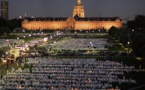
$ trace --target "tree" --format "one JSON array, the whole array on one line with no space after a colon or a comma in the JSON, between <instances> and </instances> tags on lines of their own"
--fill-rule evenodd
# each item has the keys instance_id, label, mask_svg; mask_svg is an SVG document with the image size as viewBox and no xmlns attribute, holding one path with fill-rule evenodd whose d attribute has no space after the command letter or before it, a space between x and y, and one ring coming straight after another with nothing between
<instances>
[{"instance_id":1,"label":"tree","mask_svg":"<svg viewBox=\"0 0 145 90\"><path fill-rule=\"evenodd\" d=\"M135 20L131 21L131 20L127 22L127 24L128 28L132 29L136 29L137 28L136 21Z\"/></svg>"},{"instance_id":2,"label":"tree","mask_svg":"<svg viewBox=\"0 0 145 90\"><path fill-rule=\"evenodd\" d=\"M130 42L130 46L132 49L135 56L138 56L142 58L142 60L144 60L145 62L145 29L141 28L143 29L138 28L140 29L137 28L136 30L135 28L133 32L132 29L126 29L128 28L124 29L118 29L114 27L111 27L109 31L109 35L110 35L116 39L117 39L122 43L123 43L124 46L126 46L128 41Z\"/></svg>"},{"instance_id":3,"label":"tree","mask_svg":"<svg viewBox=\"0 0 145 90\"><path fill-rule=\"evenodd\" d=\"M11 31L6 27L0 27L0 35L9 35Z\"/></svg>"},{"instance_id":4,"label":"tree","mask_svg":"<svg viewBox=\"0 0 145 90\"><path fill-rule=\"evenodd\" d=\"M128 28L134 29L139 28L145 28L145 16L143 15L136 15L135 20L131 20L127 22Z\"/></svg>"},{"instance_id":5,"label":"tree","mask_svg":"<svg viewBox=\"0 0 145 90\"><path fill-rule=\"evenodd\" d=\"M1 17L0 18L0 27L7 27L7 20L6 20Z\"/></svg>"},{"instance_id":6,"label":"tree","mask_svg":"<svg viewBox=\"0 0 145 90\"><path fill-rule=\"evenodd\" d=\"M145 16L143 15L136 15L135 20L136 24L138 28L145 28Z\"/></svg>"},{"instance_id":7,"label":"tree","mask_svg":"<svg viewBox=\"0 0 145 90\"><path fill-rule=\"evenodd\" d=\"M21 21L23 20L19 19L13 19L8 21L8 25L9 29L14 30L12 29L19 28L21 27Z\"/></svg>"}]
</instances>

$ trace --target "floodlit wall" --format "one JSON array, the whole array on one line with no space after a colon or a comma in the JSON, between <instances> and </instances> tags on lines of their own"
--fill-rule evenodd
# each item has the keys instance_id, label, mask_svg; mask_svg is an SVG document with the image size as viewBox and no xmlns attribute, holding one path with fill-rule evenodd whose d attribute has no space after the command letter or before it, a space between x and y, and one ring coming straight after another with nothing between
<instances>
[{"instance_id":1,"label":"floodlit wall","mask_svg":"<svg viewBox=\"0 0 145 90\"><path fill-rule=\"evenodd\" d=\"M108 30L113 26L117 28L121 28L122 26L122 22L118 19L115 21L77 21L76 24L75 29L77 30L81 30L79 29L84 30L98 29L103 29L103 28L107 30Z\"/></svg>"},{"instance_id":2,"label":"floodlit wall","mask_svg":"<svg viewBox=\"0 0 145 90\"><path fill-rule=\"evenodd\" d=\"M73 29L78 30L84 30L99 29L103 29L103 28L107 30L108 30L113 26L117 28L121 28L122 26L122 21L121 21L118 19L114 20L116 21L108 21L110 20L106 21L75 21L75 28ZM30 30L43 29L41 30L46 29L59 30L63 29L67 29L68 25L67 27L67 22L65 21L30 21L24 20L22 23L22 28L24 28Z\"/></svg>"},{"instance_id":3,"label":"floodlit wall","mask_svg":"<svg viewBox=\"0 0 145 90\"><path fill-rule=\"evenodd\" d=\"M23 21L22 24L22 28L24 28L30 30L43 29L41 30L46 29L51 29L55 30L60 29L65 29L66 28L66 24L65 21Z\"/></svg>"}]
</instances>

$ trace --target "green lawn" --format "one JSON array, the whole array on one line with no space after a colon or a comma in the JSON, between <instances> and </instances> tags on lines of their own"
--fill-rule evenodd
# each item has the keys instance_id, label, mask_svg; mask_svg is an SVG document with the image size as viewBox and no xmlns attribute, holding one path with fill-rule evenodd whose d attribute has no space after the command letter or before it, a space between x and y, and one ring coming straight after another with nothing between
<instances>
[{"instance_id":1,"label":"green lawn","mask_svg":"<svg viewBox=\"0 0 145 90\"><path fill-rule=\"evenodd\" d=\"M51 56L49 57L58 58L95 58L99 60L107 60L106 57L109 58L107 57L111 58L110 60L119 62L125 64L123 65L132 66L132 65L135 66L135 68L139 68L141 64L142 68L145 68L145 66L142 62L140 59L140 61L135 58L137 57L131 56ZM110 49L107 51L124 51L124 47L123 49L122 45L120 45L118 41L116 41L109 36L107 35L103 36L87 35L67 35L65 36L59 37L52 39L54 40L49 40L48 43L52 43L51 42L60 40L64 37L68 37L81 38L108 38L110 40L110 44L111 42L116 44L115 45L115 46L107 48ZM122 84L118 86L122 89L120 90L126 90L130 88L136 87L140 85L145 84L145 77L144 79L145 73L141 72L132 72L130 73L125 73L125 75L127 79L131 78L136 80L137 82L137 84ZM17 62L16 62L10 66L8 67L10 68L6 69L3 69L2 71L2 75L5 75L8 69L9 72L10 70L11 72L11 69L12 67L16 69L20 68L24 69L29 68L30 70L30 66L27 64L26 63L23 67L19 66L21 65L17 66ZM11 36L4 37L0 37L2 40L2 38L5 39L15 39L18 37L14 35L9 35ZM19 38L22 39L23 39L26 41L26 42L31 40L33 39L35 39L31 37L30 39L29 37L24 39L24 38L22 37ZM116 84L117 83L113 83L114 87L116 85L118 85L118 83ZM141 90L145 90L145 89L139 89ZM139 90L138 88L137 90Z\"/></svg>"}]
</instances>

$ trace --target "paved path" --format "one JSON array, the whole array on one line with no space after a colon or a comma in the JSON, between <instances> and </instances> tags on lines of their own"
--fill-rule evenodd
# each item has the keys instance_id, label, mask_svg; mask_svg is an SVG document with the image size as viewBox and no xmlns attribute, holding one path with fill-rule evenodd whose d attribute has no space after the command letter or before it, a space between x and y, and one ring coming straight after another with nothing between
<instances>
[{"instance_id":1,"label":"paved path","mask_svg":"<svg viewBox=\"0 0 145 90\"><path fill-rule=\"evenodd\" d=\"M12 68L16 68L15 69L19 67L21 67L19 66L21 65L17 66L18 61L15 62L11 64L10 63L7 69L6 67L6 63L4 64L0 64L0 73L1 71L2 75L5 75L7 71L7 70L11 70Z\"/></svg>"},{"instance_id":2,"label":"paved path","mask_svg":"<svg viewBox=\"0 0 145 90\"><path fill-rule=\"evenodd\" d=\"M142 88L145 87L145 83L144 85L140 85L140 86L129 89L127 90L137 90Z\"/></svg>"}]
</instances>

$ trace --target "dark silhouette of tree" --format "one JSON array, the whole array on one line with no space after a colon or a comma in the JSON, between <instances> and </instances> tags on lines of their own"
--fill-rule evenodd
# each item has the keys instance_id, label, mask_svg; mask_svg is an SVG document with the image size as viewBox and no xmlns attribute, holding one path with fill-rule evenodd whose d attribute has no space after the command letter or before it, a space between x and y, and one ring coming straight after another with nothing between
<instances>
[{"instance_id":1,"label":"dark silhouette of tree","mask_svg":"<svg viewBox=\"0 0 145 90\"><path fill-rule=\"evenodd\" d=\"M21 28L21 23L22 19L13 19L8 21L8 25L9 29L12 29L10 30L17 28Z\"/></svg>"},{"instance_id":2,"label":"dark silhouette of tree","mask_svg":"<svg viewBox=\"0 0 145 90\"><path fill-rule=\"evenodd\" d=\"M128 21L127 24L128 28L132 29L136 29L137 28L136 21L134 20L132 21Z\"/></svg>"},{"instance_id":3,"label":"dark silhouette of tree","mask_svg":"<svg viewBox=\"0 0 145 90\"><path fill-rule=\"evenodd\" d=\"M134 29L139 28L144 28L145 30L145 16L143 15L136 15L135 20L131 20L127 22L128 28Z\"/></svg>"},{"instance_id":4,"label":"dark silhouette of tree","mask_svg":"<svg viewBox=\"0 0 145 90\"><path fill-rule=\"evenodd\" d=\"M9 22L1 17L0 18L0 27L7 27L7 22Z\"/></svg>"},{"instance_id":5,"label":"dark silhouette of tree","mask_svg":"<svg viewBox=\"0 0 145 90\"><path fill-rule=\"evenodd\" d=\"M145 60L145 29L142 28L144 27L134 29L134 30L126 28L127 29L120 29L113 27L111 27L108 33L110 34L108 35L110 35L121 42L121 44L122 42L124 46L128 46L128 42L130 42L130 43L129 47L132 48L133 52L132 53L136 56L137 56L141 57L144 62Z\"/></svg>"},{"instance_id":6,"label":"dark silhouette of tree","mask_svg":"<svg viewBox=\"0 0 145 90\"><path fill-rule=\"evenodd\" d=\"M145 16L143 15L136 15L135 20L136 24L138 28L145 28Z\"/></svg>"},{"instance_id":7,"label":"dark silhouette of tree","mask_svg":"<svg viewBox=\"0 0 145 90\"><path fill-rule=\"evenodd\" d=\"M14 30L12 29L19 28L21 27L21 23L22 19L18 19L6 20L0 17L0 35L7 35L9 34Z\"/></svg>"},{"instance_id":8,"label":"dark silhouette of tree","mask_svg":"<svg viewBox=\"0 0 145 90\"><path fill-rule=\"evenodd\" d=\"M0 27L0 35L9 35L11 33L10 29L9 29L6 27Z\"/></svg>"}]
</instances>

